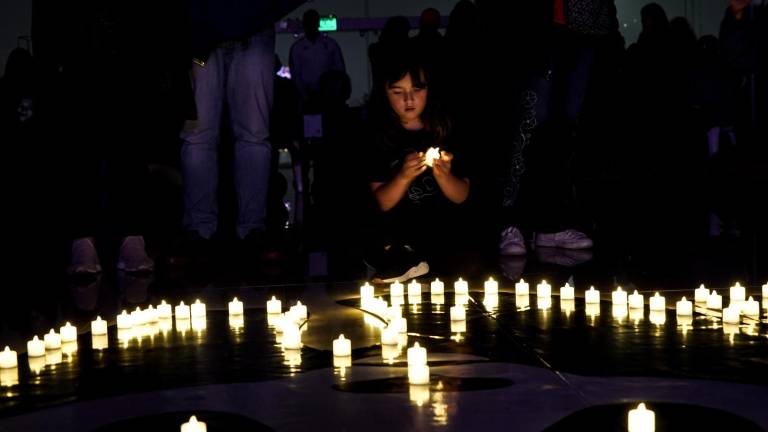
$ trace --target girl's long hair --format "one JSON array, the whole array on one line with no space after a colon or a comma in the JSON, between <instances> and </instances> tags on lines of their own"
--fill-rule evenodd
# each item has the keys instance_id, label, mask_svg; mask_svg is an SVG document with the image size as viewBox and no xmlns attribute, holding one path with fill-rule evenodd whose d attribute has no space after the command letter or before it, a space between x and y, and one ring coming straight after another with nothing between
<instances>
[{"instance_id":1,"label":"girl's long hair","mask_svg":"<svg viewBox=\"0 0 768 432\"><path fill-rule=\"evenodd\" d=\"M411 42L390 46L384 54L381 71L381 75L378 82L374 82L370 102L370 111L374 124L386 131L392 131L400 127L400 121L398 116L392 108L387 97L387 89L409 74L414 86L425 88L429 90L425 108L420 117L427 131L433 135L437 145L441 144L450 133L451 123L445 110L440 87L433 84L432 72Z\"/></svg>"}]
</instances>

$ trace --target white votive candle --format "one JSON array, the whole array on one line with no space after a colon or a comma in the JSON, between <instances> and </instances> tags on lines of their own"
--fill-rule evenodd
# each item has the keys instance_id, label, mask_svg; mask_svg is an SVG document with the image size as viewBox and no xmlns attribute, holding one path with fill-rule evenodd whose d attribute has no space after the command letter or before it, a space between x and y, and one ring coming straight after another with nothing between
<instances>
[{"instance_id":1,"label":"white votive candle","mask_svg":"<svg viewBox=\"0 0 768 432\"><path fill-rule=\"evenodd\" d=\"M92 334L92 349L97 350L102 350L108 348L108 336L105 334L96 335L98 334Z\"/></svg>"},{"instance_id":2,"label":"white votive candle","mask_svg":"<svg viewBox=\"0 0 768 432\"><path fill-rule=\"evenodd\" d=\"M41 340L35 335L32 340L27 342L27 351L28 357L40 357L45 355L45 344L43 340Z\"/></svg>"},{"instance_id":3,"label":"white votive candle","mask_svg":"<svg viewBox=\"0 0 768 432\"><path fill-rule=\"evenodd\" d=\"M333 341L333 355L341 357L350 356L351 354L351 341L345 338L343 334L340 334L339 338Z\"/></svg>"},{"instance_id":4,"label":"white votive candle","mask_svg":"<svg viewBox=\"0 0 768 432\"><path fill-rule=\"evenodd\" d=\"M641 293L640 295L636 289L632 294L628 296L629 309L644 309L644 297Z\"/></svg>"},{"instance_id":5,"label":"white votive candle","mask_svg":"<svg viewBox=\"0 0 768 432\"><path fill-rule=\"evenodd\" d=\"M408 371L408 377L410 385L425 385L429 384L429 366L425 364L411 365L409 362Z\"/></svg>"},{"instance_id":6,"label":"white votive candle","mask_svg":"<svg viewBox=\"0 0 768 432\"><path fill-rule=\"evenodd\" d=\"M600 293L597 289L596 291L592 285L589 290L585 291L585 302L588 304L596 304L600 303Z\"/></svg>"},{"instance_id":7,"label":"white votive candle","mask_svg":"<svg viewBox=\"0 0 768 432\"><path fill-rule=\"evenodd\" d=\"M677 315L682 316L691 316L693 312L693 303L687 300L685 296L681 300L676 303L676 311Z\"/></svg>"},{"instance_id":8,"label":"white votive candle","mask_svg":"<svg viewBox=\"0 0 768 432\"><path fill-rule=\"evenodd\" d=\"M420 297L421 295L421 284L417 281L415 279L409 283L408 286L408 294L409 298L412 297Z\"/></svg>"},{"instance_id":9,"label":"white votive candle","mask_svg":"<svg viewBox=\"0 0 768 432\"><path fill-rule=\"evenodd\" d=\"M560 288L560 297L561 301L564 300L574 300L575 298L575 291L574 287L571 287L567 282L565 285Z\"/></svg>"},{"instance_id":10,"label":"white votive candle","mask_svg":"<svg viewBox=\"0 0 768 432\"><path fill-rule=\"evenodd\" d=\"M407 322L406 318L402 317L400 317L392 320L390 324L390 326L400 334L408 332L407 331Z\"/></svg>"},{"instance_id":11,"label":"white votive candle","mask_svg":"<svg viewBox=\"0 0 768 432\"><path fill-rule=\"evenodd\" d=\"M191 416L188 422L181 424L181 432L207 432L207 427L206 423L197 420L196 416Z\"/></svg>"},{"instance_id":12,"label":"white votive candle","mask_svg":"<svg viewBox=\"0 0 768 432\"><path fill-rule=\"evenodd\" d=\"M140 326L146 324L146 319L145 315L139 306L131 313L131 317L132 325L135 326Z\"/></svg>"},{"instance_id":13,"label":"white votive candle","mask_svg":"<svg viewBox=\"0 0 768 432\"><path fill-rule=\"evenodd\" d=\"M16 351L11 350L9 346L6 346L2 352L0 352L0 369L5 369L16 368L18 364L18 357Z\"/></svg>"},{"instance_id":14,"label":"white votive candle","mask_svg":"<svg viewBox=\"0 0 768 432\"><path fill-rule=\"evenodd\" d=\"M430 283L430 292L432 296L437 295L443 295L444 293L444 282L436 278L435 280Z\"/></svg>"},{"instance_id":15,"label":"white votive candle","mask_svg":"<svg viewBox=\"0 0 768 432\"><path fill-rule=\"evenodd\" d=\"M666 309L665 298L658 293L660 292L656 292L654 296L649 298L649 307L651 311L662 311Z\"/></svg>"},{"instance_id":16,"label":"white votive candle","mask_svg":"<svg viewBox=\"0 0 768 432\"><path fill-rule=\"evenodd\" d=\"M157 315L159 319L168 319L172 318L172 308L170 304L166 303L166 301L162 300L160 304L157 307Z\"/></svg>"},{"instance_id":17,"label":"white votive candle","mask_svg":"<svg viewBox=\"0 0 768 432\"><path fill-rule=\"evenodd\" d=\"M483 304L486 309L486 310L491 311L497 308L499 303L499 296L497 295L485 295L483 299Z\"/></svg>"},{"instance_id":18,"label":"white votive candle","mask_svg":"<svg viewBox=\"0 0 768 432\"><path fill-rule=\"evenodd\" d=\"M46 350L53 350L60 349L62 341L61 340L61 336L57 333L52 328L49 333L44 336L44 341Z\"/></svg>"},{"instance_id":19,"label":"white votive candle","mask_svg":"<svg viewBox=\"0 0 768 432\"><path fill-rule=\"evenodd\" d=\"M706 288L704 284L701 284L700 287L695 290L695 302L698 303L706 303L707 299L710 294L710 290Z\"/></svg>"},{"instance_id":20,"label":"white votive candle","mask_svg":"<svg viewBox=\"0 0 768 432\"><path fill-rule=\"evenodd\" d=\"M231 315L242 315L243 313L243 303L236 298L238 297L234 297L233 300L228 303L228 314Z\"/></svg>"},{"instance_id":21,"label":"white votive candle","mask_svg":"<svg viewBox=\"0 0 768 432\"><path fill-rule=\"evenodd\" d=\"M179 305L175 307L175 315L177 320L182 319L190 319L190 309L188 305L186 305L182 300Z\"/></svg>"},{"instance_id":22,"label":"white votive candle","mask_svg":"<svg viewBox=\"0 0 768 432\"><path fill-rule=\"evenodd\" d=\"M750 317L757 318L760 316L760 304L750 296L746 302L742 304L742 310L743 314Z\"/></svg>"},{"instance_id":23,"label":"white votive candle","mask_svg":"<svg viewBox=\"0 0 768 432\"><path fill-rule=\"evenodd\" d=\"M306 320L308 315L307 309L306 305L302 305L301 301L297 301L296 305L295 305L290 309L295 315L298 320Z\"/></svg>"},{"instance_id":24,"label":"white votive candle","mask_svg":"<svg viewBox=\"0 0 768 432\"><path fill-rule=\"evenodd\" d=\"M365 284L360 287L360 295L361 299L373 298L374 296L374 287L367 282Z\"/></svg>"},{"instance_id":25,"label":"white votive candle","mask_svg":"<svg viewBox=\"0 0 768 432\"><path fill-rule=\"evenodd\" d=\"M738 281L734 286L730 287L730 299L733 303L733 301L744 301L746 298L746 294L745 287L741 286Z\"/></svg>"},{"instance_id":26,"label":"white votive candle","mask_svg":"<svg viewBox=\"0 0 768 432\"><path fill-rule=\"evenodd\" d=\"M292 350L301 349L301 341L300 330L298 325L294 323L284 323L283 328L283 332L282 345L284 349Z\"/></svg>"},{"instance_id":27,"label":"white votive candle","mask_svg":"<svg viewBox=\"0 0 768 432\"><path fill-rule=\"evenodd\" d=\"M396 281L391 284L390 285L390 297L404 297L404 286L401 282L397 281Z\"/></svg>"},{"instance_id":28,"label":"white votive candle","mask_svg":"<svg viewBox=\"0 0 768 432\"><path fill-rule=\"evenodd\" d=\"M0 387L8 387L15 386L19 384L18 380L19 376L18 367L13 367L15 368L10 368L0 369Z\"/></svg>"},{"instance_id":29,"label":"white votive candle","mask_svg":"<svg viewBox=\"0 0 768 432\"><path fill-rule=\"evenodd\" d=\"M466 313L465 309L463 305L455 305L457 306L452 306L450 309L450 317L451 321L458 321L465 320L466 318Z\"/></svg>"},{"instance_id":30,"label":"white votive candle","mask_svg":"<svg viewBox=\"0 0 768 432\"><path fill-rule=\"evenodd\" d=\"M466 321L464 320L452 320L450 323L450 329L451 333L464 333L467 331L466 328Z\"/></svg>"},{"instance_id":31,"label":"white votive candle","mask_svg":"<svg viewBox=\"0 0 768 432\"><path fill-rule=\"evenodd\" d=\"M529 294L529 284L526 282L521 277L520 281L515 284L515 294L520 296Z\"/></svg>"},{"instance_id":32,"label":"white votive candle","mask_svg":"<svg viewBox=\"0 0 768 432\"><path fill-rule=\"evenodd\" d=\"M271 300L268 300L266 304L267 308L267 313L270 314L281 314L282 312L282 304L281 300L276 299L276 296L272 296Z\"/></svg>"},{"instance_id":33,"label":"white votive candle","mask_svg":"<svg viewBox=\"0 0 768 432\"><path fill-rule=\"evenodd\" d=\"M735 306L730 306L722 309L722 318L724 323L731 324L740 324L740 309Z\"/></svg>"},{"instance_id":34,"label":"white votive candle","mask_svg":"<svg viewBox=\"0 0 768 432\"><path fill-rule=\"evenodd\" d=\"M196 299L195 304L194 302L191 306L191 317L198 318L202 318L206 316L206 305L203 303L198 299Z\"/></svg>"},{"instance_id":35,"label":"white votive candle","mask_svg":"<svg viewBox=\"0 0 768 432\"><path fill-rule=\"evenodd\" d=\"M767 283L763 285L762 286L762 296L763 300L766 300L768 297L768 283Z\"/></svg>"},{"instance_id":36,"label":"white votive candle","mask_svg":"<svg viewBox=\"0 0 768 432\"><path fill-rule=\"evenodd\" d=\"M628 301L627 292L622 290L621 286L619 286L616 290L612 292L612 304L615 305L626 305Z\"/></svg>"},{"instance_id":37,"label":"white votive candle","mask_svg":"<svg viewBox=\"0 0 768 432\"><path fill-rule=\"evenodd\" d=\"M61 342L73 342L77 341L77 327L73 326L67 321L64 326L60 327Z\"/></svg>"},{"instance_id":38,"label":"white votive candle","mask_svg":"<svg viewBox=\"0 0 768 432\"><path fill-rule=\"evenodd\" d=\"M129 329L133 327L132 316L124 309L121 314L117 316L116 320L117 328L120 329Z\"/></svg>"},{"instance_id":39,"label":"white votive candle","mask_svg":"<svg viewBox=\"0 0 768 432\"><path fill-rule=\"evenodd\" d=\"M397 329L396 329L391 326L386 326L388 327L383 328L381 334L381 345L397 345L398 341L398 333Z\"/></svg>"},{"instance_id":40,"label":"white votive candle","mask_svg":"<svg viewBox=\"0 0 768 432\"><path fill-rule=\"evenodd\" d=\"M655 431L655 414L652 410L647 410L644 403L640 403L637 408L629 411L628 418L628 432L651 432Z\"/></svg>"},{"instance_id":41,"label":"white votive candle","mask_svg":"<svg viewBox=\"0 0 768 432\"><path fill-rule=\"evenodd\" d=\"M465 293L455 293L454 298L454 304L457 305L467 305L469 302L469 295Z\"/></svg>"},{"instance_id":42,"label":"white votive candle","mask_svg":"<svg viewBox=\"0 0 768 432\"><path fill-rule=\"evenodd\" d=\"M460 277L457 281L454 282L454 291L457 295L460 294L467 294L467 296L469 291L468 286L468 282L464 280Z\"/></svg>"},{"instance_id":43,"label":"white votive candle","mask_svg":"<svg viewBox=\"0 0 768 432\"><path fill-rule=\"evenodd\" d=\"M537 297L547 297L551 296L551 285L546 282L546 280L541 280L543 281L536 286L536 291Z\"/></svg>"},{"instance_id":44,"label":"white votive candle","mask_svg":"<svg viewBox=\"0 0 768 432\"><path fill-rule=\"evenodd\" d=\"M712 290L706 301L706 307L709 309L722 309L722 296L717 294L716 290Z\"/></svg>"},{"instance_id":45,"label":"white votive candle","mask_svg":"<svg viewBox=\"0 0 768 432\"><path fill-rule=\"evenodd\" d=\"M423 365L427 364L427 352L425 348L420 346L420 345L417 341L412 347L407 349L407 361L409 366L416 365Z\"/></svg>"},{"instance_id":46,"label":"white votive candle","mask_svg":"<svg viewBox=\"0 0 768 432\"><path fill-rule=\"evenodd\" d=\"M497 295L498 293L498 282L493 279L494 278L490 276L488 280L484 282L484 291L486 296L491 295Z\"/></svg>"}]
</instances>

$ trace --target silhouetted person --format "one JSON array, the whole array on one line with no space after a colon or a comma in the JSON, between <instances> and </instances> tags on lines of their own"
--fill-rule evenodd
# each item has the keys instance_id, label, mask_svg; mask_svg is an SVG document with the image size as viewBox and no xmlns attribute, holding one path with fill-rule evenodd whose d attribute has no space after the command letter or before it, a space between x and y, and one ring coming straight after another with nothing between
<instances>
[{"instance_id":1,"label":"silhouetted person","mask_svg":"<svg viewBox=\"0 0 768 432\"><path fill-rule=\"evenodd\" d=\"M368 49L368 55L371 68L372 81L376 86L382 79L382 70L391 60L392 56L396 56L401 52L409 37L410 25L408 19L403 16L396 16L388 18L379 36L378 41L371 44Z\"/></svg>"}]
</instances>

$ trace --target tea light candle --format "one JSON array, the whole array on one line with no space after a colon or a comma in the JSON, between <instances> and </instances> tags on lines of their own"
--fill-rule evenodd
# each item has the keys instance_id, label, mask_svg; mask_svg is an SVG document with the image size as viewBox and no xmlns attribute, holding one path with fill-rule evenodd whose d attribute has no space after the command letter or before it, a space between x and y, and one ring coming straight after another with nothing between
<instances>
[{"instance_id":1,"label":"tea light candle","mask_svg":"<svg viewBox=\"0 0 768 432\"><path fill-rule=\"evenodd\" d=\"M421 296L421 284L414 279L413 281L408 284L408 295L409 297L416 296Z\"/></svg>"},{"instance_id":2,"label":"tea light candle","mask_svg":"<svg viewBox=\"0 0 768 432\"><path fill-rule=\"evenodd\" d=\"M746 298L746 294L745 287L742 287L738 281L734 286L730 287L730 301L744 301Z\"/></svg>"},{"instance_id":3,"label":"tea light candle","mask_svg":"<svg viewBox=\"0 0 768 432\"><path fill-rule=\"evenodd\" d=\"M661 296L659 292L656 292L654 296L649 299L650 310L655 311L662 311L666 309L665 301L665 297Z\"/></svg>"},{"instance_id":4,"label":"tea light candle","mask_svg":"<svg viewBox=\"0 0 768 432\"><path fill-rule=\"evenodd\" d=\"M351 355L351 341L345 338L343 334L340 334L339 338L333 341L333 356L345 357Z\"/></svg>"},{"instance_id":5,"label":"tea light candle","mask_svg":"<svg viewBox=\"0 0 768 432\"><path fill-rule=\"evenodd\" d=\"M28 357L41 357L45 355L45 343L41 340L35 335L32 340L27 342L27 351Z\"/></svg>"},{"instance_id":6,"label":"tea light candle","mask_svg":"<svg viewBox=\"0 0 768 432\"><path fill-rule=\"evenodd\" d=\"M132 328L133 324L131 316L126 310L123 310L121 314L117 316L116 320L118 329L128 329Z\"/></svg>"},{"instance_id":7,"label":"tea light candle","mask_svg":"<svg viewBox=\"0 0 768 432\"><path fill-rule=\"evenodd\" d=\"M437 305L444 305L445 303L445 298L444 294L432 294L430 300L432 304Z\"/></svg>"},{"instance_id":8,"label":"tea light candle","mask_svg":"<svg viewBox=\"0 0 768 432\"><path fill-rule=\"evenodd\" d=\"M234 297L233 300L228 303L228 314L231 315L242 315L243 313L243 302L239 301L237 297Z\"/></svg>"},{"instance_id":9,"label":"tea light candle","mask_svg":"<svg viewBox=\"0 0 768 432\"><path fill-rule=\"evenodd\" d=\"M628 418L628 432L653 432L655 429L655 414L653 411L646 409L645 403L640 403L637 408L629 411Z\"/></svg>"},{"instance_id":10,"label":"tea light candle","mask_svg":"<svg viewBox=\"0 0 768 432\"><path fill-rule=\"evenodd\" d=\"M497 295L498 293L498 282L493 279L493 277L489 277L489 278L484 284L484 288L485 294L486 296L491 295Z\"/></svg>"},{"instance_id":11,"label":"tea light candle","mask_svg":"<svg viewBox=\"0 0 768 432\"><path fill-rule=\"evenodd\" d=\"M67 321L64 326L60 327L61 341L64 342L72 342L77 341L77 327L73 326Z\"/></svg>"},{"instance_id":12,"label":"tea light candle","mask_svg":"<svg viewBox=\"0 0 768 432\"><path fill-rule=\"evenodd\" d=\"M409 361L408 372L408 377L410 385L429 385L429 366L425 364L411 365Z\"/></svg>"},{"instance_id":13,"label":"tea light candle","mask_svg":"<svg viewBox=\"0 0 768 432\"><path fill-rule=\"evenodd\" d=\"M10 350L9 346L6 346L4 350L0 354L0 369L5 369L16 368L18 364L18 357L16 351Z\"/></svg>"},{"instance_id":14,"label":"tea light candle","mask_svg":"<svg viewBox=\"0 0 768 432\"><path fill-rule=\"evenodd\" d=\"M0 387L11 387L19 384L18 378L19 374L18 373L18 367L13 367L15 368L0 369Z\"/></svg>"},{"instance_id":15,"label":"tea light candle","mask_svg":"<svg viewBox=\"0 0 768 432\"><path fill-rule=\"evenodd\" d=\"M529 295L529 284L526 282L521 277L520 281L515 284L515 294L520 296L525 295Z\"/></svg>"},{"instance_id":16,"label":"tea light candle","mask_svg":"<svg viewBox=\"0 0 768 432\"><path fill-rule=\"evenodd\" d=\"M98 335L94 334L92 336L92 348L95 350L103 350L108 348L108 336L105 334Z\"/></svg>"},{"instance_id":17,"label":"tea light candle","mask_svg":"<svg viewBox=\"0 0 768 432\"><path fill-rule=\"evenodd\" d=\"M467 331L466 328L466 321L462 320L461 321L453 320L450 323L450 329L451 333L464 333Z\"/></svg>"},{"instance_id":18,"label":"tea light candle","mask_svg":"<svg viewBox=\"0 0 768 432\"><path fill-rule=\"evenodd\" d=\"M146 324L146 319L145 315L139 306L131 313L131 321L133 326L141 326L145 324Z\"/></svg>"},{"instance_id":19,"label":"tea light candle","mask_svg":"<svg viewBox=\"0 0 768 432\"><path fill-rule=\"evenodd\" d=\"M456 295L463 294L467 294L467 296L469 291L468 288L468 282L464 280L460 277L454 284L454 291Z\"/></svg>"},{"instance_id":20,"label":"tea light candle","mask_svg":"<svg viewBox=\"0 0 768 432\"><path fill-rule=\"evenodd\" d=\"M360 295L361 299L373 298L374 296L374 287L367 282L362 286L360 288Z\"/></svg>"},{"instance_id":21,"label":"tea light candle","mask_svg":"<svg viewBox=\"0 0 768 432\"><path fill-rule=\"evenodd\" d=\"M596 291L592 285L589 290L585 292L585 302L588 304L595 304L600 303L600 293L597 289Z\"/></svg>"},{"instance_id":22,"label":"tea light candle","mask_svg":"<svg viewBox=\"0 0 768 432\"><path fill-rule=\"evenodd\" d=\"M425 348L421 347L417 341L412 347L407 349L407 361L409 366L422 365L427 365L427 352Z\"/></svg>"},{"instance_id":23,"label":"tea light candle","mask_svg":"<svg viewBox=\"0 0 768 432\"><path fill-rule=\"evenodd\" d=\"M760 304L750 296L746 302L742 304L742 308L743 314L747 316L757 318L760 316Z\"/></svg>"},{"instance_id":24,"label":"tea light candle","mask_svg":"<svg viewBox=\"0 0 768 432\"><path fill-rule=\"evenodd\" d=\"M644 297L641 293L640 295L636 289L632 294L628 296L629 308L632 309L644 309Z\"/></svg>"},{"instance_id":25,"label":"tea light candle","mask_svg":"<svg viewBox=\"0 0 768 432\"><path fill-rule=\"evenodd\" d=\"M187 304L186 306L182 300L179 305L175 307L175 315L177 320L182 319L190 319L190 309L188 305Z\"/></svg>"},{"instance_id":26,"label":"tea light candle","mask_svg":"<svg viewBox=\"0 0 768 432\"><path fill-rule=\"evenodd\" d=\"M276 297L272 296L271 300L268 300L266 304L267 308L267 313L270 314L281 314L282 312L282 304L280 300L276 299Z\"/></svg>"},{"instance_id":27,"label":"tea light candle","mask_svg":"<svg viewBox=\"0 0 768 432\"><path fill-rule=\"evenodd\" d=\"M628 309L627 304L612 304L612 315L616 320L621 321L628 316Z\"/></svg>"},{"instance_id":28,"label":"tea light candle","mask_svg":"<svg viewBox=\"0 0 768 432\"><path fill-rule=\"evenodd\" d=\"M485 295L483 300L483 304L485 308L489 311L493 310L497 308L499 303L499 299L498 295Z\"/></svg>"},{"instance_id":29,"label":"tea light candle","mask_svg":"<svg viewBox=\"0 0 768 432\"><path fill-rule=\"evenodd\" d=\"M693 306L692 302L688 301L684 295L681 300L676 303L676 309L677 315L682 316L691 316L693 313Z\"/></svg>"},{"instance_id":30,"label":"tea light candle","mask_svg":"<svg viewBox=\"0 0 768 432\"><path fill-rule=\"evenodd\" d=\"M390 286L390 297L403 297L404 295L404 285L398 281L394 281Z\"/></svg>"},{"instance_id":31,"label":"tea light candle","mask_svg":"<svg viewBox=\"0 0 768 432\"><path fill-rule=\"evenodd\" d=\"M301 301L297 301L296 305L294 305L291 309L298 319L302 320L306 320L308 315L307 309L306 305L302 305Z\"/></svg>"},{"instance_id":32,"label":"tea light candle","mask_svg":"<svg viewBox=\"0 0 768 432\"><path fill-rule=\"evenodd\" d=\"M731 324L740 324L740 311L738 307L733 306L729 306L722 310L722 318L724 323Z\"/></svg>"},{"instance_id":33,"label":"tea light candle","mask_svg":"<svg viewBox=\"0 0 768 432\"><path fill-rule=\"evenodd\" d=\"M768 299L768 283L762 285L762 297L764 301L767 297Z\"/></svg>"},{"instance_id":34,"label":"tea light candle","mask_svg":"<svg viewBox=\"0 0 768 432\"><path fill-rule=\"evenodd\" d=\"M537 289L536 294L537 292L537 297L547 297L551 296L551 285L549 284L544 280L539 284L537 285Z\"/></svg>"},{"instance_id":35,"label":"tea light candle","mask_svg":"<svg viewBox=\"0 0 768 432\"><path fill-rule=\"evenodd\" d=\"M722 296L717 294L716 290L712 290L706 301L706 307L709 309L722 309Z\"/></svg>"},{"instance_id":36,"label":"tea light candle","mask_svg":"<svg viewBox=\"0 0 768 432\"><path fill-rule=\"evenodd\" d=\"M622 290L621 286L620 286L613 292L612 293L612 304L615 305L626 305L628 301L627 292Z\"/></svg>"},{"instance_id":37,"label":"tea light candle","mask_svg":"<svg viewBox=\"0 0 768 432\"><path fill-rule=\"evenodd\" d=\"M158 318L163 319L168 319L172 318L172 310L171 305L167 304L165 300L162 300L160 304L157 307L157 314Z\"/></svg>"},{"instance_id":38,"label":"tea light candle","mask_svg":"<svg viewBox=\"0 0 768 432\"><path fill-rule=\"evenodd\" d=\"M457 305L467 305L469 302L469 295L465 293L456 293L454 297L454 304Z\"/></svg>"},{"instance_id":39,"label":"tea light candle","mask_svg":"<svg viewBox=\"0 0 768 432\"><path fill-rule=\"evenodd\" d=\"M573 287L571 287L567 282L565 285L560 288L560 295L561 301L564 300L574 300L575 298L575 291Z\"/></svg>"},{"instance_id":40,"label":"tea light candle","mask_svg":"<svg viewBox=\"0 0 768 432\"><path fill-rule=\"evenodd\" d=\"M296 350L301 348L301 341L300 330L297 324L293 323L284 323L283 328L283 334L282 345L284 349L291 350Z\"/></svg>"},{"instance_id":41,"label":"tea light candle","mask_svg":"<svg viewBox=\"0 0 768 432\"><path fill-rule=\"evenodd\" d=\"M406 318L402 317L398 317L400 318L396 318L391 322L390 326L399 333L406 333L407 331L407 322Z\"/></svg>"},{"instance_id":42,"label":"tea light candle","mask_svg":"<svg viewBox=\"0 0 768 432\"><path fill-rule=\"evenodd\" d=\"M352 361L351 356L334 356L333 359L333 367L336 368L341 368L342 370L342 376L344 373L344 369L352 366Z\"/></svg>"},{"instance_id":43,"label":"tea light candle","mask_svg":"<svg viewBox=\"0 0 768 432\"><path fill-rule=\"evenodd\" d=\"M430 287L430 291L431 295L439 295L444 294L444 283L437 278L435 280L431 282Z\"/></svg>"},{"instance_id":44,"label":"tea light candle","mask_svg":"<svg viewBox=\"0 0 768 432\"><path fill-rule=\"evenodd\" d=\"M397 329L396 329L391 326L386 326L388 327L383 328L381 334L381 345L397 345L398 341L398 333Z\"/></svg>"},{"instance_id":45,"label":"tea light candle","mask_svg":"<svg viewBox=\"0 0 768 432\"><path fill-rule=\"evenodd\" d=\"M181 432L207 432L207 427L206 423L197 420L196 416L191 416L188 422L181 424Z\"/></svg>"},{"instance_id":46,"label":"tea light candle","mask_svg":"<svg viewBox=\"0 0 768 432\"><path fill-rule=\"evenodd\" d=\"M440 159L440 152L439 148L435 148L431 147L429 148L428 148L425 154L425 164L430 167L433 167L434 162L435 161L433 160Z\"/></svg>"},{"instance_id":47,"label":"tea light candle","mask_svg":"<svg viewBox=\"0 0 768 432\"><path fill-rule=\"evenodd\" d=\"M57 333L52 328L49 333L44 336L45 350L53 350L60 349L62 341L61 340L61 336Z\"/></svg>"},{"instance_id":48,"label":"tea light candle","mask_svg":"<svg viewBox=\"0 0 768 432\"><path fill-rule=\"evenodd\" d=\"M203 302L202 304L199 299L196 299L195 303L191 305L191 317L197 318L201 318L206 316L206 306Z\"/></svg>"},{"instance_id":49,"label":"tea light candle","mask_svg":"<svg viewBox=\"0 0 768 432\"><path fill-rule=\"evenodd\" d=\"M465 309L463 305L455 305L457 306L452 306L450 309L450 317L451 321L461 321L466 319L466 313Z\"/></svg>"},{"instance_id":50,"label":"tea light candle","mask_svg":"<svg viewBox=\"0 0 768 432\"><path fill-rule=\"evenodd\" d=\"M710 295L710 291L703 285L705 284L701 284L700 287L695 290L695 302L698 303L706 303L708 296Z\"/></svg>"}]
</instances>

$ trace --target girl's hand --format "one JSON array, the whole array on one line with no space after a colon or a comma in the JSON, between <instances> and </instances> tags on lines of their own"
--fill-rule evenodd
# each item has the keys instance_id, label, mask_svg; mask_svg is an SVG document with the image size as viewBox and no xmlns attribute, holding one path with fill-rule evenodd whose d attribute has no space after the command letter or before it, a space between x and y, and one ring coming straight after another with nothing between
<instances>
[{"instance_id":1,"label":"girl's hand","mask_svg":"<svg viewBox=\"0 0 768 432\"><path fill-rule=\"evenodd\" d=\"M421 152L413 152L406 156L401 169L398 175L400 178L409 183L413 181L417 177L427 169L425 154Z\"/></svg>"},{"instance_id":2,"label":"girl's hand","mask_svg":"<svg viewBox=\"0 0 768 432\"><path fill-rule=\"evenodd\" d=\"M433 173L437 178L444 177L451 173L453 154L445 151L441 151L441 156L439 159L435 159L433 163Z\"/></svg>"}]
</instances>

